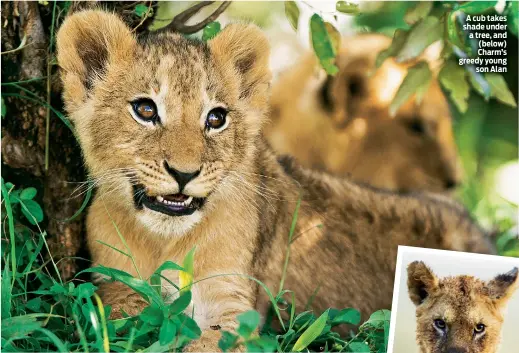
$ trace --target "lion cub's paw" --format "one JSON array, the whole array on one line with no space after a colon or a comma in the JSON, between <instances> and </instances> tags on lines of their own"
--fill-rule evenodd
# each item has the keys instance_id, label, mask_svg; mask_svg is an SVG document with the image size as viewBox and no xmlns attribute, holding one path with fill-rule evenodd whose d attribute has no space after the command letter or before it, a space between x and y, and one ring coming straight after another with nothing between
<instances>
[{"instance_id":1,"label":"lion cub's paw","mask_svg":"<svg viewBox=\"0 0 519 353\"><path fill-rule=\"evenodd\" d=\"M221 331L217 330L207 330L202 332L200 339L192 342L184 348L183 352L221 352L221 350L218 346L218 342L221 337ZM231 351L233 352L244 352L245 350L243 346L241 346L238 348Z\"/></svg>"}]
</instances>

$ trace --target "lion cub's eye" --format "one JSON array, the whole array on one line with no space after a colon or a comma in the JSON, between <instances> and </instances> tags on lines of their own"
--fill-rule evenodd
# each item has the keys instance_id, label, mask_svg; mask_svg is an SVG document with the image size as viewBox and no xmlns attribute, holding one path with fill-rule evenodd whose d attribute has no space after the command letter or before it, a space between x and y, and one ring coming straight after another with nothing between
<instances>
[{"instance_id":1,"label":"lion cub's eye","mask_svg":"<svg viewBox=\"0 0 519 353\"><path fill-rule=\"evenodd\" d=\"M486 327L485 325L480 323L481 324L477 324L474 329L474 332L479 334L484 332Z\"/></svg>"},{"instance_id":2,"label":"lion cub's eye","mask_svg":"<svg viewBox=\"0 0 519 353\"><path fill-rule=\"evenodd\" d=\"M215 108L209 111L206 118L206 127L209 129L218 129L222 128L226 124L226 120L227 112L225 109L220 107L221 108Z\"/></svg>"},{"instance_id":3,"label":"lion cub's eye","mask_svg":"<svg viewBox=\"0 0 519 353\"><path fill-rule=\"evenodd\" d=\"M423 122L417 118L415 119L413 119L407 122L407 127L413 134L418 135L424 135L426 131L426 130L425 126Z\"/></svg>"},{"instance_id":4,"label":"lion cub's eye","mask_svg":"<svg viewBox=\"0 0 519 353\"><path fill-rule=\"evenodd\" d=\"M440 319L436 319L435 321L434 319L434 323L435 327L441 330L445 330L446 326L446 325L445 321Z\"/></svg>"},{"instance_id":5,"label":"lion cub's eye","mask_svg":"<svg viewBox=\"0 0 519 353\"><path fill-rule=\"evenodd\" d=\"M155 123L158 119L157 108L154 102L150 99L139 99L131 103L134 111L138 118L146 122L151 122Z\"/></svg>"}]
</instances>

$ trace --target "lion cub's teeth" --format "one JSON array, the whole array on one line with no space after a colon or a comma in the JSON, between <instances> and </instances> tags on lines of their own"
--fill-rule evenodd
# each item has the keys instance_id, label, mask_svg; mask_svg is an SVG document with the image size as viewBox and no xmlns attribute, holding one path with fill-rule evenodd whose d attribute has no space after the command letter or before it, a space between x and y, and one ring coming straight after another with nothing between
<instances>
[{"instance_id":1,"label":"lion cub's teeth","mask_svg":"<svg viewBox=\"0 0 519 353\"><path fill-rule=\"evenodd\" d=\"M163 197L159 195L160 196L156 196L157 201L162 202L164 201Z\"/></svg>"},{"instance_id":2,"label":"lion cub's teeth","mask_svg":"<svg viewBox=\"0 0 519 353\"><path fill-rule=\"evenodd\" d=\"M192 203L193 197L194 196L190 196L187 200L182 203L187 206L188 205L190 205L191 201Z\"/></svg>"}]
</instances>

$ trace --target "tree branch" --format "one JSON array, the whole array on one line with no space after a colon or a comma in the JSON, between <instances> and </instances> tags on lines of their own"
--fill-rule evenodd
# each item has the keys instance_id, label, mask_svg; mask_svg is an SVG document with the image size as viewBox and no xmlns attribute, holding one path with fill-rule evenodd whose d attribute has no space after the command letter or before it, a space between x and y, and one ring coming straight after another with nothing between
<instances>
[{"instance_id":1,"label":"tree branch","mask_svg":"<svg viewBox=\"0 0 519 353\"><path fill-rule=\"evenodd\" d=\"M198 23L193 25L186 25L186 22L201 10L201 9L214 3L214 1L203 1L187 9L174 17L171 23L161 29L161 31L173 31L185 34L192 34L197 32L202 29L208 24L216 20L227 8L231 3L231 1L224 1L210 16Z\"/></svg>"}]
</instances>

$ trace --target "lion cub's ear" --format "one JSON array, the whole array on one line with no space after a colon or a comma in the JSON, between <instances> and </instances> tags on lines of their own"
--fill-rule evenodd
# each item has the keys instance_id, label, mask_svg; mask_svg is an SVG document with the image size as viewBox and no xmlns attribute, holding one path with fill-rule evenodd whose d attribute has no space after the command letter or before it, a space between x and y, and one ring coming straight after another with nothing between
<instances>
[{"instance_id":1,"label":"lion cub's ear","mask_svg":"<svg viewBox=\"0 0 519 353\"><path fill-rule=\"evenodd\" d=\"M134 51L137 44L134 36L122 20L114 14L98 10L88 10L76 13L66 19L57 34L57 59L62 71L61 75L64 86L64 99L68 106L71 103L72 107L67 106L67 110L82 103L87 96L87 92L93 85L96 79L103 75L107 66L112 62L122 62L128 60Z\"/></svg>"},{"instance_id":2,"label":"lion cub's ear","mask_svg":"<svg viewBox=\"0 0 519 353\"><path fill-rule=\"evenodd\" d=\"M497 303L501 305L506 303L510 298L518 286L519 280L519 271L517 267L514 267L512 270L504 274L500 274L493 279L487 283L486 287L488 291L488 295Z\"/></svg>"},{"instance_id":3,"label":"lion cub's ear","mask_svg":"<svg viewBox=\"0 0 519 353\"><path fill-rule=\"evenodd\" d=\"M422 304L426 298L434 292L439 287L439 280L427 265L421 261L415 261L410 264L407 269L408 275L407 286L408 284L408 291L411 301L416 305Z\"/></svg>"},{"instance_id":4,"label":"lion cub's ear","mask_svg":"<svg viewBox=\"0 0 519 353\"><path fill-rule=\"evenodd\" d=\"M271 75L269 68L269 59L270 47L267 39L260 29L254 25L236 24L230 24L214 38L208 42L211 51L218 63L226 70L232 70L238 77L240 83L240 98L248 99L251 97L268 93L268 85L270 81Z\"/></svg>"}]
</instances>

